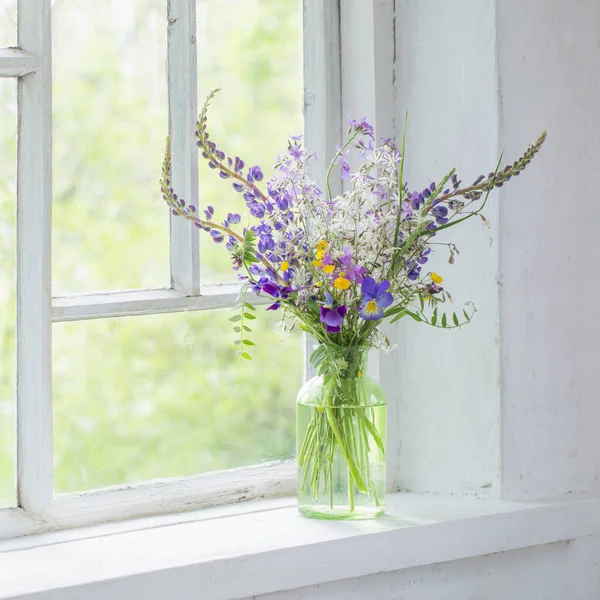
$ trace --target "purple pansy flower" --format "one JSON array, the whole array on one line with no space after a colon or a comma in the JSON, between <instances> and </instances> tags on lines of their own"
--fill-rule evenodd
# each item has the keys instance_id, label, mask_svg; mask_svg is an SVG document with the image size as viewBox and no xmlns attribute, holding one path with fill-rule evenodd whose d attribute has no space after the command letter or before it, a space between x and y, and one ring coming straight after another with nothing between
<instances>
[{"instance_id":1,"label":"purple pansy flower","mask_svg":"<svg viewBox=\"0 0 600 600\"><path fill-rule=\"evenodd\" d=\"M269 282L262 286L262 291L267 293L277 300L271 305L266 310L277 310L280 306L282 301L287 299L289 295L293 290L289 287L283 287L283 288L276 284Z\"/></svg>"},{"instance_id":2,"label":"purple pansy flower","mask_svg":"<svg viewBox=\"0 0 600 600\"><path fill-rule=\"evenodd\" d=\"M390 284L389 280L384 280L378 285L372 277L368 276L364 280L361 287L363 294L363 299L362 304L359 309L359 315L366 320L378 320L384 318L384 313L383 309L389 307L393 301L393 297L388 291Z\"/></svg>"},{"instance_id":3,"label":"purple pansy flower","mask_svg":"<svg viewBox=\"0 0 600 600\"><path fill-rule=\"evenodd\" d=\"M346 306L342 305L336 307L334 301L329 293L325 292L326 302L321 307L320 321L326 325L326 331L329 333L339 333L340 331L343 320L347 312Z\"/></svg>"}]
</instances>

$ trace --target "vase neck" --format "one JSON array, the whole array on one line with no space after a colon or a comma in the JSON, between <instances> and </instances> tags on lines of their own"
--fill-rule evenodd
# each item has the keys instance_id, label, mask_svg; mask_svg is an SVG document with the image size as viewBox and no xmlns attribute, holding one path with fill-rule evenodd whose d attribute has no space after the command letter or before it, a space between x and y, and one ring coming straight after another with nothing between
<instances>
[{"instance_id":1,"label":"vase neck","mask_svg":"<svg viewBox=\"0 0 600 600\"><path fill-rule=\"evenodd\" d=\"M334 374L339 377L346 378L363 377L366 373L370 347L366 346L339 347L335 346L327 346L325 349L327 356L327 360L330 366L326 364L325 371L327 373Z\"/></svg>"}]
</instances>

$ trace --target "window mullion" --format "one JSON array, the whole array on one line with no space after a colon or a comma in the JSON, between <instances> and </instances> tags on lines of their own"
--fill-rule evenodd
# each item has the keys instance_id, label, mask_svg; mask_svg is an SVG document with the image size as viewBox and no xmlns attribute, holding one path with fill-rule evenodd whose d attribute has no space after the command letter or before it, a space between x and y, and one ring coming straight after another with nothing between
<instances>
[{"instance_id":1,"label":"window mullion","mask_svg":"<svg viewBox=\"0 0 600 600\"><path fill-rule=\"evenodd\" d=\"M342 131L341 98L341 57L340 34L340 10L339 3L328 0L304 0L303 12L304 58L304 124L305 146L317 152L318 161L309 161L308 167L311 178L324 190L327 167L335 152L335 145L340 142ZM314 375L309 366L309 357L312 350L312 339L305 333L305 380ZM331 189L334 195L341 193L341 181L332 181Z\"/></svg>"},{"instance_id":2,"label":"window mullion","mask_svg":"<svg viewBox=\"0 0 600 600\"><path fill-rule=\"evenodd\" d=\"M51 0L18 0L19 47L37 57L41 67L35 72L18 79L18 108L17 231L17 393L18 413L17 472L19 506L29 512L39 514L46 510L52 501L51 326L51 137L52 117L51 94Z\"/></svg>"},{"instance_id":3,"label":"window mullion","mask_svg":"<svg viewBox=\"0 0 600 600\"><path fill-rule=\"evenodd\" d=\"M185 201L197 206L198 202L198 155L194 133L197 116L197 66L196 43L196 13L195 0L168 0L168 62L169 134L171 139L172 159L172 184ZM170 215L170 263L172 288L188 295L198 295L200 291L200 261L198 231L189 221Z\"/></svg>"}]
</instances>

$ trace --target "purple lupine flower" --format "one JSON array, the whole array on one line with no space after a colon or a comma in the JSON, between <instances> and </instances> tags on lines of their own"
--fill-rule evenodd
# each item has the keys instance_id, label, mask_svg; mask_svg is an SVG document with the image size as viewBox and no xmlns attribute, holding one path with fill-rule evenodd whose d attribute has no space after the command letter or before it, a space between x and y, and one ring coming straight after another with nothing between
<instances>
[{"instance_id":1,"label":"purple lupine flower","mask_svg":"<svg viewBox=\"0 0 600 600\"><path fill-rule=\"evenodd\" d=\"M207 221L210 221L212 218L214 214L214 209L212 206L208 206L206 210L204 210L204 214L206 218Z\"/></svg>"},{"instance_id":2,"label":"purple lupine flower","mask_svg":"<svg viewBox=\"0 0 600 600\"><path fill-rule=\"evenodd\" d=\"M372 139L374 139L374 131L372 126L367 122L366 117L361 118L356 120L349 117L348 122L350 129L354 129L358 133L366 135Z\"/></svg>"},{"instance_id":3,"label":"purple lupine flower","mask_svg":"<svg viewBox=\"0 0 600 600\"><path fill-rule=\"evenodd\" d=\"M227 221L232 224L236 224L240 223L241 219L241 215L240 215L236 213L228 213L227 217Z\"/></svg>"},{"instance_id":4,"label":"purple lupine flower","mask_svg":"<svg viewBox=\"0 0 600 600\"><path fill-rule=\"evenodd\" d=\"M232 185L235 191L239 192L243 192L245 187L244 184L238 183L239 182L234 182Z\"/></svg>"},{"instance_id":5,"label":"purple lupine flower","mask_svg":"<svg viewBox=\"0 0 600 600\"><path fill-rule=\"evenodd\" d=\"M210 234L212 238L215 243L219 243L223 242L224 238L223 234L219 231L214 229L210 231Z\"/></svg>"},{"instance_id":6,"label":"purple lupine flower","mask_svg":"<svg viewBox=\"0 0 600 600\"><path fill-rule=\"evenodd\" d=\"M260 181L262 180L264 176L260 167L255 165L255 166L250 167L248 177L249 181L251 176L253 180Z\"/></svg>"},{"instance_id":7,"label":"purple lupine flower","mask_svg":"<svg viewBox=\"0 0 600 600\"><path fill-rule=\"evenodd\" d=\"M275 247L275 242L273 238L270 234L261 234L259 237L258 246L259 252L263 254Z\"/></svg>"},{"instance_id":8,"label":"purple lupine flower","mask_svg":"<svg viewBox=\"0 0 600 600\"><path fill-rule=\"evenodd\" d=\"M260 204L256 202L255 203L249 204L248 205L249 210L251 215L257 218L263 218L265 215L265 211L264 207Z\"/></svg>"},{"instance_id":9,"label":"purple lupine flower","mask_svg":"<svg viewBox=\"0 0 600 600\"><path fill-rule=\"evenodd\" d=\"M381 320L384 316L384 309L390 306L393 302L393 297L388 291L390 284L389 280L384 280L378 285L371 276L365 277L361 287L363 295L362 303L359 309L359 315L365 320Z\"/></svg>"},{"instance_id":10,"label":"purple lupine flower","mask_svg":"<svg viewBox=\"0 0 600 600\"><path fill-rule=\"evenodd\" d=\"M406 267L407 269L407 276L409 280L414 281L418 279L421 270L421 266L414 261L407 261Z\"/></svg>"},{"instance_id":11,"label":"purple lupine flower","mask_svg":"<svg viewBox=\"0 0 600 600\"><path fill-rule=\"evenodd\" d=\"M229 235L226 245L226 249L231 252L234 250L238 243L238 242L234 237L230 236Z\"/></svg>"},{"instance_id":12,"label":"purple lupine flower","mask_svg":"<svg viewBox=\"0 0 600 600\"><path fill-rule=\"evenodd\" d=\"M446 223L448 220L447 216L448 214L448 208L443 205L436 205L431 213L436 217L436 222L441 225Z\"/></svg>"},{"instance_id":13,"label":"purple lupine flower","mask_svg":"<svg viewBox=\"0 0 600 600\"><path fill-rule=\"evenodd\" d=\"M417 211L420 207L423 196L417 192L413 192L411 196L411 201L410 199L412 209Z\"/></svg>"},{"instance_id":14,"label":"purple lupine flower","mask_svg":"<svg viewBox=\"0 0 600 600\"><path fill-rule=\"evenodd\" d=\"M325 291L326 302L321 306L320 313L320 321L326 325L326 331L329 333L339 333L345 316L347 312L347 309L345 305L336 306L330 294Z\"/></svg>"},{"instance_id":15,"label":"purple lupine flower","mask_svg":"<svg viewBox=\"0 0 600 600\"><path fill-rule=\"evenodd\" d=\"M289 201L288 203L287 195L280 195L276 198L275 203L280 210L287 210L289 206Z\"/></svg>"},{"instance_id":16,"label":"purple lupine flower","mask_svg":"<svg viewBox=\"0 0 600 600\"><path fill-rule=\"evenodd\" d=\"M417 259L417 262L422 265L425 264L428 260L428 256L431 252L431 248L428 248L422 252L421 253Z\"/></svg>"}]
</instances>

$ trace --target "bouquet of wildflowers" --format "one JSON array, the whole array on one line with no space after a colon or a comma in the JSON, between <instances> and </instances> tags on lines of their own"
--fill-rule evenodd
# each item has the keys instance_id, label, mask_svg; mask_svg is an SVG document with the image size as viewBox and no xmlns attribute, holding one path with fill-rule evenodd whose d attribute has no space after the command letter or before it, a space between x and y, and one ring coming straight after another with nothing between
<instances>
[{"instance_id":1,"label":"bouquet of wildflowers","mask_svg":"<svg viewBox=\"0 0 600 600\"><path fill-rule=\"evenodd\" d=\"M360 402L360 391L345 389L347 382L362 377L362 355L355 348L384 348L389 344L379 326L386 320L395 321L407 317L434 327L451 328L470 322L475 308L469 304L462 311L444 310L452 301L439 275L426 269L438 233L481 214L491 191L519 175L537 153L545 139L544 132L517 161L479 177L465 186L453 169L422 189L412 190L403 179L404 141L399 149L390 138L376 145L373 129L365 119L350 120L346 140L337 151L322 186L310 179L306 165L317 157L301 145L301 137L290 137L285 151L276 159L273 175L266 181L260 166L247 166L242 158L229 156L210 139L207 129L207 108L216 90L207 97L197 124L197 143L209 167L243 196L248 213L218 215L211 205L200 211L177 196L171 185L171 159L168 147L163 167L162 194L173 213L191 221L229 251L233 267L243 284L241 313L231 318L238 334L239 356L250 359L247 316L255 309L244 297L248 290L271 299L268 310L281 310L287 322L306 331L318 345L311 358L324 387L303 440L299 440L299 464L307 491L315 498L331 482L331 462L338 451L348 468L349 478L359 493L369 492L368 442L383 451L383 434L365 412L348 414L339 408ZM335 197L331 192L331 178L340 177L346 181L345 191ZM360 157L360 167L351 173L349 151ZM445 243L452 264L458 251L453 243Z\"/></svg>"}]
</instances>

